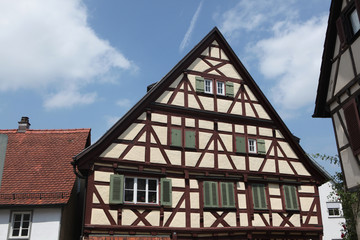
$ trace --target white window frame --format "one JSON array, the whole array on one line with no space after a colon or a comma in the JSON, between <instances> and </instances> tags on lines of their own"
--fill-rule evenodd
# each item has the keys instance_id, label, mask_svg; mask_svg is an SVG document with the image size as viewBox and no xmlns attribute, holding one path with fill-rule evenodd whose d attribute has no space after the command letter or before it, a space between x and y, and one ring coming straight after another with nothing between
<instances>
[{"instance_id":1,"label":"white window frame","mask_svg":"<svg viewBox=\"0 0 360 240\"><path fill-rule=\"evenodd\" d=\"M131 177L125 177L124 184L124 201L125 203L144 204L159 204L159 180L155 178ZM145 179L146 181L145 198L145 202L137 202L137 195L138 191L137 186L138 179ZM126 179L134 179L133 194L133 201L125 201L126 197ZM149 184L149 180L155 180L156 182L156 195L155 193L156 198L156 202L149 202L149 198L148 200L150 190L149 190L148 186Z\"/></svg>"},{"instance_id":2,"label":"white window frame","mask_svg":"<svg viewBox=\"0 0 360 240\"><path fill-rule=\"evenodd\" d=\"M349 14L349 18L351 25L352 30L354 35L360 30L360 24L358 16L357 10L356 8Z\"/></svg>"},{"instance_id":3,"label":"white window frame","mask_svg":"<svg viewBox=\"0 0 360 240\"><path fill-rule=\"evenodd\" d=\"M333 217L340 217L341 215L340 208L328 208L328 213L330 218ZM330 214L330 210L337 210L338 211L338 215L332 215Z\"/></svg>"},{"instance_id":4,"label":"white window frame","mask_svg":"<svg viewBox=\"0 0 360 240\"><path fill-rule=\"evenodd\" d=\"M204 82L204 93L207 93L212 94L213 92L213 81L209 79L205 79Z\"/></svg>"},{"instance_id":5,"label":"white window frame","mask_svg":"<svg viewBox=\"0 0 360 240\"><path fill-rule=\"evenodd\" d=\"M248 149L249 153L257 153L257 143L256 139L250 139L252 138L248 139Z\"/></svg>"},{"instance_id":6,"label":"white window frame","mask_svg":"<svg viewBox=\"0 0 360 240\"><path fill-rule=\"evenodd\" d=\"M223 95L224 97L225 93L225 83L221 81L217 81L216 84L217 94L219 95Z\"/></svg>"},{"instance_id":7,"label":"white window frame","mask_svg":"<svg viewBox=\"0 0 360 240\"><path fill-rule=\"evenodd\" d=\"M29 239L30 235L31 226L32 222L32 212L30 211L13 211L11 215L10 229L9 232L9 239ZM20 223L19 234L18 236L14 236L13 234L15 219L15 214L20 215L21 215L21 219ZM23 224L24 222L24 216L25 214L29 214L29 224L27 228L24 228ZM20 235L22 234L22 230L25 230L23 229L27 229L27 235Z\"/></svg>"}]
</instances>

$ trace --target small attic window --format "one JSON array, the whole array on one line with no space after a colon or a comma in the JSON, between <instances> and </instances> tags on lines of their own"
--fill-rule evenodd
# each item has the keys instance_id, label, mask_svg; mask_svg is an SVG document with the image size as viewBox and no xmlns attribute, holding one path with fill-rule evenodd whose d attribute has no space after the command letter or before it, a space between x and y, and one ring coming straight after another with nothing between
<instances>
[{"instance_id":1,"label":"small attic window","mask_svg":"<svg viewBox=\"0 0 360 240\"><path fill-rule=\"evenodd\" d=\"M205 93L209 93L211 94L213 93L212 86L212 80L206 79L204 81L204 91Z\"/></svg>"}]
</instances>

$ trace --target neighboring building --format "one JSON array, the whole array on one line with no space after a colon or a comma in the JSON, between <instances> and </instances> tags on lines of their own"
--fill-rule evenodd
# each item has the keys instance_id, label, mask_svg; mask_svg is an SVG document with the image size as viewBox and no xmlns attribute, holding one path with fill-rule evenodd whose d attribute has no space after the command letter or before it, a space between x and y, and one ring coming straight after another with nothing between
<instances>
[{"instance_id":1,"label":"neighboring building","mask_svg":"<svg viewBox=\"0 0 360 240\"><path fill-rule=\"evenodd\" d=\"M359 191L360 177L360 162L359 158L360 150L360 85L359 87L360 79L360 24L359 22L360 0L332 0L331 5L327 31L324 45L324 49L316 101L315 111L313 117L331 117L333 123L339 156L343 173L344 173L346 186L349 191ZM357 227L358 236L360 236L360 225ZM360 224L360 219L359 217L358 222Z\"/></svg>"},{"instance_id":2,"label":"neighboring building","mask_svg":"<svg viewBox=\"0 0 360 240\"><path fill-rule=\"evenodd\" d=\"M79 183L71 165L72 157L77 154L90 144L90 129L42 130L29 130L30 123L27 117L23 117L19 124L19 128L12 130L0 130L0 240L11 239L50 240L60 240L79 239L81 228L81 208L79 204Z\"/></svg>"},{"instance_id":3,"label":"neighboring building","mask_svg":"<svg viewBox=\"0 0 360 240\"><path fill-rule=\"evenodd\" d=\"M148 93L122 118L95 143L74 158L78 171L88 178L83 238L92 240L109 239L115 240L132 239L315 239L322 239L322 223L318 187L328 179L310 160L299 145L298 141L287 128L216 27L161 80L148 88Z\"/></svg>"},{"instance_id":4,"label":"neighboring building","mask_svg":"<svg viewBox=\"0 0 360 240\"><path fill-rule=\"evenodd\" d=\"M325 183L319 187L319 191L321 207L322 218L324 231L323 234L323 238L327 240L338 240L342 239L341 236L341 231L345 222L345 218L343 217L342 210L342 206L340 201L336 195L334 197L333 190L333 181L328 181L330 182Z\"/></svg>"}]
</instances>

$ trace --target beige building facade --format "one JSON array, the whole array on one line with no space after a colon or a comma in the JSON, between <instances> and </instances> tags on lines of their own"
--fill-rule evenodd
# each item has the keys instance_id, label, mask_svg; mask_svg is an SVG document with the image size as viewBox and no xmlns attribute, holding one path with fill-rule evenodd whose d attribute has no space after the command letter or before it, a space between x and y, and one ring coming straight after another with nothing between
<instances>
[{"instance_id":1,"label":"beige building facade","mask_svg":"<svg viewBox=\"0 0 360 240\"><path fill-rule=\"evenodd\" d=\"M217 28L215 28L161 80L151 87L146 95L96 143L75 157L76 169L88 179L83 238L88 239L101 239L106 236L122 239L144 236L155 239L322 239L322 224L318 188L327 178L309 159L241 63Z\"/></svg>"}]
</instances>

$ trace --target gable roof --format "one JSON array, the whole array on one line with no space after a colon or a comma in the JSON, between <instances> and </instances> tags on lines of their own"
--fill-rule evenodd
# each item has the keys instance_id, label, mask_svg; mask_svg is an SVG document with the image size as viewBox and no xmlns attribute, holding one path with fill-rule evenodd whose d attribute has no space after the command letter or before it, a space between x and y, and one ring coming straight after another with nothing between
<instances>
[{"instance_id":1,"label":"gable roof","mask_svg":"<svg viewBox=\"0 0 360 240\"><path fill-rule=\"evenodd\" d=\"M315 102L315 107L313 117L330 117L330 113L329 106L327 106L326 102L331 72L332 60L334 52L337 35L336 22L341 12L341 7L342 1L332 0L330 8L328 23L325 39L324 45L324 49L322 57L322 64L321 64L319 80L316 99Z\"/></svg>"},{"instance_id":2,"label":"gable roof","mask_svg":"<svg viewBox=\"0 0 360 240\"><path fill-rule=\"evenodd\" d=\"M284 132L284 137L290 141L292 146L296 146L295 150L299 156L304 156L303 160L307 166L310 166L310 169L314 169L313 176L317 178L319 182L324 182L327 178L307 156L294 137L276 112L249 73L233 51L219 30L215 27L167 74L158 82L154 84L143 98L119 120L96 142L74 157L74 163L77 164L80 171L88 169L94 159L93 157L99 155L142 113L151 107L151 103L155 101L170 85L174 80L190 66L201 53L215 41L217 42L228 58L240 75L247 79L247 83L249 87L258 97L258 101L264 106L266 106L272 119L276 121Z\"/></svg>"},{"instance_id":3,"label":"gable roof","mask_svg":"<svg viewBox=\"0 0 360 240\"><path fill-rule=\"evenodd\" d=\"M65 204L68 202L76 177L70 163L73 156L83 150L90 142L90 129L68 129L64 130L27 130L23 133L16 130L0 130L0 136L7 138L5 159L0 189L0 205L32 205Z\"/></svg>"}]
</instances>

